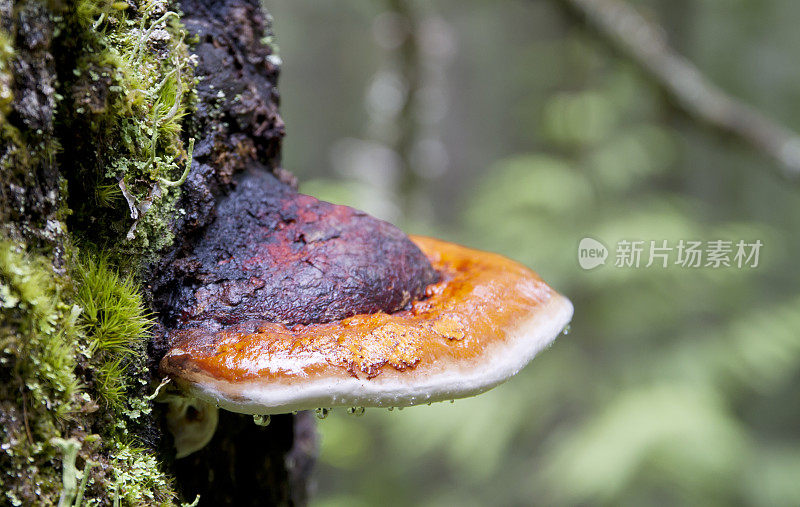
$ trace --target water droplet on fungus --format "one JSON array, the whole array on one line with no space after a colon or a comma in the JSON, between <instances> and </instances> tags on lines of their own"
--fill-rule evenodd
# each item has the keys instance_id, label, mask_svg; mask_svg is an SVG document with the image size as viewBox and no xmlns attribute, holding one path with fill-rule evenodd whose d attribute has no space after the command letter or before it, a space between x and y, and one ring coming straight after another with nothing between
<instances>
[{"instance_id":1,"label":"water droplet on fungus","mask_svg":"<svg viewBox=\"0 0 800 507\"><path fill-rule=\"evenodd\" d=\"M354 415L357 416L361 416L365 413L365 409L362 405L358 407L351 407L347 409L348 414Z\"/></svg>"},{"instance_id":2,"label":"water droplet on fungus","mask_svg":"<svg viewBox=\"0 0 800 507\"><path fill-rule=\"evenodd\" d=\"M265 427L269 425L271 421L271 416L269 415L254 415L253 418L255 424L259 426Z\"/></svg>"}]
</instances>

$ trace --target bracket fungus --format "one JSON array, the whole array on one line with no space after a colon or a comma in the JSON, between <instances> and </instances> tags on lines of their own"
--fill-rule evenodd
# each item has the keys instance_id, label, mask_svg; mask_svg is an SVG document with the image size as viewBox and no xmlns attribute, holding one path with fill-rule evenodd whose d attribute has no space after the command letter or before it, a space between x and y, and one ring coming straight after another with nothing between
<instances>
[{"instance_id":1,"label":"bracket fungus","mask_svg":"<svg viewBox=\"0 0 800 507\"><path fill-rule=\"evenodd\" d=\"M168 337L169 349L159 367L190 395L234 412L263 415L326 407L400 407L470 396L486 391L514 375L561 332L572 317L572 303L545 284L533 271L507 258L425 237L407 237L395 227L348 207L333 205L296 192L265 172L249 171L241 177L234 192L219 203L216 217L190 255L175 262L186 276L172 294Z\"/></svg>"}]
</instances>

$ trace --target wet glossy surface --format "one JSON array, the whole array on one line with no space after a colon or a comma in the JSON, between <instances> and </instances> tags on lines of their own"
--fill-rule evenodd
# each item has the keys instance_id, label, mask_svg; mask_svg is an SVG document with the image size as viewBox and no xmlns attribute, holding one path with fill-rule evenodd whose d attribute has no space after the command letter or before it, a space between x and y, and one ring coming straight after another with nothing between
<instances>
[{"instance_id":1,"label":"wet glossy surface","mask_svg":"<svg viewBox=\"0 0 800 507\"><path fill-rule=\"evenodd\" d=\"M372 378L387 373L403 375L422 370L434 371L460 364L473 364L490 345L504 342L512 331L555 294L535 273L518 263L497 255L423 237L411 237L441 276L441 281L426 288L427 298L412 303L411 309L392 313L362 314L323 324L298 325L290 327L261 320L250 320L218 331L190 328L173 333L171 350L161 363L163 372L190 378L195 371L232 382L257 378L300 382L310 377L338 375Z\"/></svg>"}]
</instances>

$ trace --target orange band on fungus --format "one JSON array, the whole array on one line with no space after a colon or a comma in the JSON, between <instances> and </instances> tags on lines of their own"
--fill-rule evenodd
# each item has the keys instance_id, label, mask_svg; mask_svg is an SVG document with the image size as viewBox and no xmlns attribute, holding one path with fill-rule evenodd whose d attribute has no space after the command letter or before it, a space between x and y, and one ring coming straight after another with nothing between
<instances>
[{"instance_id":1,"label":"orange band on fungus","mask_svg":"<svg viewBox=\"0 0 800 507\"><path fill-rule=\"evenodd\" d=\"M503 361L493 353L519 349L520 331L534 321L546 327L555 318L555 334L568 322L571 312L569 302L550 288L532 271L518 263L498 255L471 249L425 237L411 237L440 275L440 281L427 287L426 298L413 302L410 309L390 313L361 314L333 322L289 327L264 321L250 321L211 333L198 328L174 332L172 348L162 362L162 370L189 382L213 379L221 384L259 382L263 385L293 385L300 389L306 383L316 380L354 378L368 383L392 379L404 383L449 371L474 370L484 361ZM531 342L531 357L543 344ZM487 384L496 384L498 379L487 379Z\"/></svg>"}]
</instances>

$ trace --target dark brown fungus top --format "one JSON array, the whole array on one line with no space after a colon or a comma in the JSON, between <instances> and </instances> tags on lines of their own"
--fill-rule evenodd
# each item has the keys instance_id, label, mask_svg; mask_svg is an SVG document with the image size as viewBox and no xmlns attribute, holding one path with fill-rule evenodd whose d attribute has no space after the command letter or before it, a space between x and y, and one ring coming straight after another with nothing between
<instances>
[{"instance_id":1,"label":"dark brown fungus top","mask_svg":"<svg viewBox=\"0 0 800 507\"><path fill-rule=\"evenodd\" d=\"M206 230L191 255L175 261L185 276L171 296L169 321L174 328L200 327L212 330L254 319L290 325L330 322L359 314L382 312L389 313L406 308L424 294L426 286L437 281L437 274L419 248L394 226L349 207L331 204L297 192L264 171L251 170L241 175L235 190L217 205L217 218Z\"/></svg>"}]
</instances>

